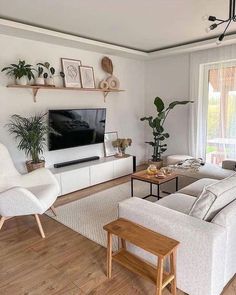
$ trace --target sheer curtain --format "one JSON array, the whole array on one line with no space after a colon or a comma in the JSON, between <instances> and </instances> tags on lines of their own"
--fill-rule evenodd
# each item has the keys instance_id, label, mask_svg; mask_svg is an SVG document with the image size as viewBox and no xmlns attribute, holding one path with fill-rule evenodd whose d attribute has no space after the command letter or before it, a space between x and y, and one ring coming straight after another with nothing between
<instances>
[{"instance_id":1,"label":"sheer curtain","mask_svg":"<svg viewBox=\"0 0 236 295\"><path fill-rule=\"evenodd\" d=\"M236 153L235 149L236 143L236 92L236 45L227 46L195 52L190 54L190 97L195 103L191 105L190 110L189 146L190 154L196 157L201 157L210 162L214 162L218 164L225 158L236 158Z\"/></svg>"}]
</instances>

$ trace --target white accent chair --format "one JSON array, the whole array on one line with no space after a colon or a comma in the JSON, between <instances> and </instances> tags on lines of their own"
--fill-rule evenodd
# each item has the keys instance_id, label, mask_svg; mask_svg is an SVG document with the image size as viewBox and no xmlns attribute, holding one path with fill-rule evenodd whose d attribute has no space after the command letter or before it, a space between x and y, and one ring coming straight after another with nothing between
<instances>
[{"instance_id":1,"label":"white accent chair","mask_svg":"<svg viewBox=\"0 0 236 295\"><path fill-rule=\"evenodd\" d=\"M0 213L1 217L0 222L0 229L1 229L5 221L11 217L29 215L34 215L36 219L42 238L46 238L38 215L44 214L50 207L55 215L56 213L53 205L59 194L59 185L56 179L48 169L44 168L38 169L27 174L21 174L16 170L9 153L6 147L0 143Z\"/></svg>"}]
</instances>

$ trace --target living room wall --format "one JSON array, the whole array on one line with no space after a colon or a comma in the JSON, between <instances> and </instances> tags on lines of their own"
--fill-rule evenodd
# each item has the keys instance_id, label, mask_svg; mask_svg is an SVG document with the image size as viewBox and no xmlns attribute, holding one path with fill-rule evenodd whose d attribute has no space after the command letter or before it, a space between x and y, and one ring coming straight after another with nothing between
<instances>
[{"instance_id":1,"label":"living room wall","mask_svg":"<svg viewBox=\"0 0 236 295\"><path fill-rule=\"evenodd\" d=\"M146 104L145 111L146 115L155 115L155 107L153 103L155 97L160 96L167 106L173 100L189 100L189 54L184 54L180 55L169 56L148 61L146 64L146 101L145 99ZM188 146L189 130L189 106L177 106L169 115L165 125L166 131L170 133L170 138L166 142L168 145L168 149L165 154L188 154L189 152ZM152 136L150 128L146 124L146 140L150 140ZM148 146L146 150L146 157L151 157L152 149Z\"/></svg>"},{"instance_id":2,"label":"living room wall","mask_svg":"<svg viewBox=\"0 0 236 295\"><path fill-rule=\"evenodd\" d=\"M145 111L145 66L144 61L139 61L131 59L114 56L110 56L114 65L114 73L120 80L121 88L127 90L122 93L113 93L108 95L105 104L102 93L96 93L69 91L59 91L39 90L37 97L37 103L33 103L32 92L26 89L17 89L5 88L9 81L5 74L1 73L0 78L0 97L1 101L0 116L0 141L7 146L13 158L18 169L24 170L25 154L17 150L16 143L12 136L10 136L5 124L9 122L11 114L18 114L26 116L41 112L46 112L50 109L77 108L86 108L107 107L107 114L106 131L118 131L120 137L131 137L133 140L133 144L126 152L137 156L137 162L140 163L145 160L144 125L140 122L139 118L143 116ZM33 64L48 61L55 66L57 72L61 71L60 57L82 60L82 65L89 65L94 67L96 84L106 76L102 70L100 64L101 59L104 55L98 53L41 42L4 35L0 35L0 42L1 46L0 57L0 69L11 63L16 62L20 59L24 59ZM51 166L55 163L65 161L91 156L104 156L103 147L102 143L97 145L87 146L51 152L45 151L44 156L46 160L47 166ZM60 78L58 78L57 83L61 83Z\"/></svg>"}]
</instances>

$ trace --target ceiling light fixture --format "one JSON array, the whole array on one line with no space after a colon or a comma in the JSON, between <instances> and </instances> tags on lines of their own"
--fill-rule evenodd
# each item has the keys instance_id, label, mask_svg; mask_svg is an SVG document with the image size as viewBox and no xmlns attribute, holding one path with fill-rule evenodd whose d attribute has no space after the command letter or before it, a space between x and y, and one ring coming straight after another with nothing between
<instances>
[{"instance_id":1,"label":"ceiling light fixture","mask_svg":"<svg viewBox=\"0 0 236 295\"><path fill-rule=\"evenodd\" d=\"M219 26L226 23L226 25L225 29L222 34L218 37L216 44L219 45L220 45L223 40L228 29L232 21L236 22L236 18L235 11L236 0L229 0L229 15L228 19L225 20L219 19L214 16L207 16L207 15L203 17L203 20L209 21L214 23L207 28L205 32L209 32L215 29Z\"/></svg>"}]
</instances>

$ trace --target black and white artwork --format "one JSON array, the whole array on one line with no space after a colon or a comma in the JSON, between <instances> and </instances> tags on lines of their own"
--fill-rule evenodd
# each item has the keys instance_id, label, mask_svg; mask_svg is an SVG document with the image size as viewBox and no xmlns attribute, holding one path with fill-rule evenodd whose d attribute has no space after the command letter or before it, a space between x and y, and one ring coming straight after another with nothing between
<instances>
[{"instance_id":1,"label":"black and white artwork","mask_svg":"<svg viewBox=\"0 0 236 295\"><path fill-rule=\"evenodd\" d=\"M62 58L61 61L62 61L62 65L63 71L65 75L64 79L65 83L65 87L75 87L80 88L82 87L81 80L80 71L81 61L72 59Z\"/></svg>"}]
</instances>

